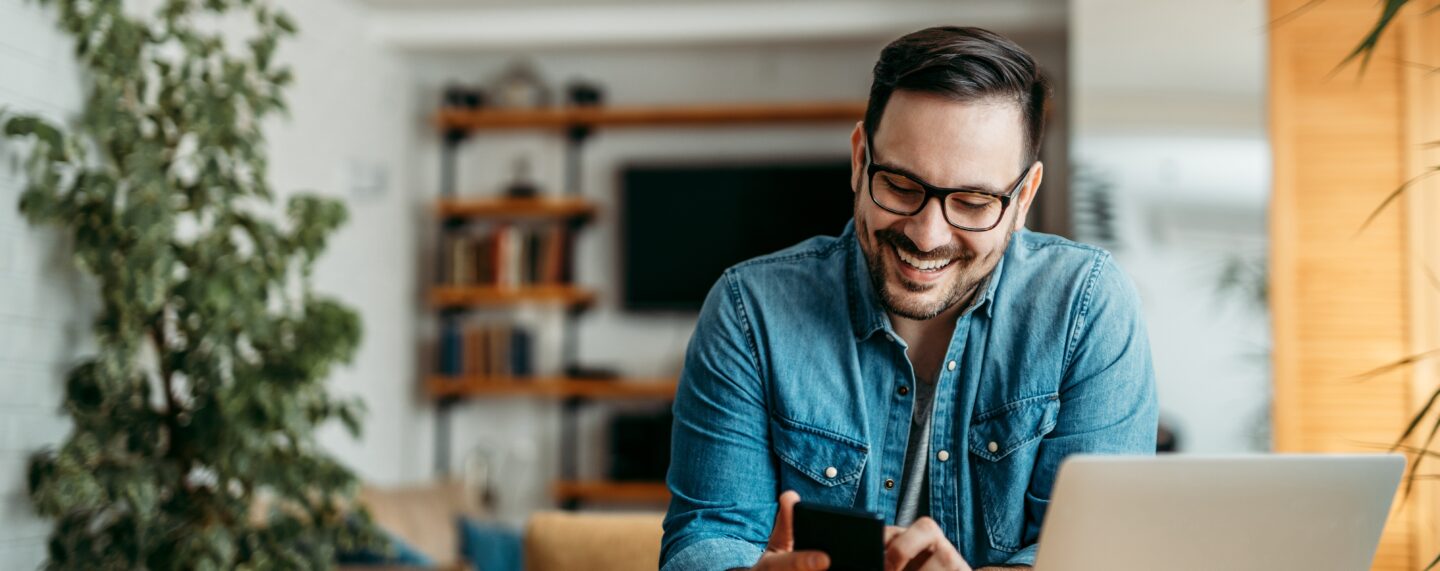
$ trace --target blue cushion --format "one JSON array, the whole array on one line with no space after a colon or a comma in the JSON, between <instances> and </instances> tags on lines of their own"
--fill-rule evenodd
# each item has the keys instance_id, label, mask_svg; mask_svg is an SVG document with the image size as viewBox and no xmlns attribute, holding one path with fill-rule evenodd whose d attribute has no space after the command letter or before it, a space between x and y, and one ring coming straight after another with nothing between
<instances>
[{"instance_id":1,"label":"blue cushion","mask_svg":"<svg viewBox=\"0 0 1440 571\"><path fill-rule=\"evenodd\" d=\"M478 521L462 516L458 521L461 544L461 554L473 567L476 571L521 571L523 567L523 556L521 538L519 533L498 523Z\"/></svg>"},{"instance_id":2,"label":"blue cushion","mask_svg":"<svg viewBox=\"0 0 1440 571\"><path fill-rule=\"evenodd\" d=\"M430 558L388 531L380 530L389 542L385 552L377 552L366 549L348 552L343 551L337 554L337 562L342 565L353 566L401 566L423 568L435 568L435 563ZM356 525L352 520L349 525Z\"/></svg>"}]
</instances>

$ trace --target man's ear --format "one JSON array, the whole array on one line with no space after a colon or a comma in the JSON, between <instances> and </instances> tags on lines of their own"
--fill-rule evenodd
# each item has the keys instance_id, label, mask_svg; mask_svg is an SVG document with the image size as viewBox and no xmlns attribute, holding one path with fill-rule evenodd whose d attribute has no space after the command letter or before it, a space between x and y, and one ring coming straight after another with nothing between
<instances>
[{"instance_id":1,"label":"man's ear","mask_svg":"<svg viewBox=\"0 0 1440 571\"><path fill-rule=\"evenodd\" d=\"M865 152L864 145L865 138L863 121L859 121L852 132L850 142L852 149L852 174L851 178L852 192L859 192L865 168L864 161Z\"/></svg>"},{"instance_id":2,"label":"man's ear","mask_svg":"<svg viewBox=\"0 0 1440 571\"><path fill-rule=\"evenodd\" d=\"M1016 204L1012 205L1016 210L1015 228L1024 227L1029 209L1043 179L1043 163L1038 161L1031 166L1033 172L1018 195Z\"/></svg>"}]
</instances>

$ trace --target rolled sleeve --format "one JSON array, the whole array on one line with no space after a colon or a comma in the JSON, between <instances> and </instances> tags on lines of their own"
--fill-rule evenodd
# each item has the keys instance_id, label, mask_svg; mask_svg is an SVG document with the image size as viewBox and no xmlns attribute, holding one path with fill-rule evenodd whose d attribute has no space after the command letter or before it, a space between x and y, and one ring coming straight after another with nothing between
<instances>
[{"instance_id":1,"label":"rolled sleeve","mask_svg":"<svg viewBox=\"0 0 1440 571\"><path fill-rule=\"evenodd\" d=\"M775 462L771 451L767 408L753 331L739 292L738 279L728 270L712 289L704 305L687 353L675 401L671 464L666 478L672 499L665 519L660 562L663 569L727 569L754 565L767 541L777 508Z\"/></svg>"},{"instance_id":2,"label":"rolled sleeve","mask_svg":"<svg viewBox=\"0 0 1440 571\"><path fill-rule=\"evenodd\" d=\"M748 568L754 565L763 553L761 548L749 542L733 538L714 537L712 538L696 538L686 546L680 548L663 566L662 571L706 571Z\"/></svg>"}]
</instances>

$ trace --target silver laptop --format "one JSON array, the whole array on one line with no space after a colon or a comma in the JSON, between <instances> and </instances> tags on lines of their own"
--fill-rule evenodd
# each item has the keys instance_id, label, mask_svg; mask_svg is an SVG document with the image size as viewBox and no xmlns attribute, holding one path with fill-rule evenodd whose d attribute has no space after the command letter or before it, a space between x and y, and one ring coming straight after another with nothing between
<instances>
[{"instance_id":1,"label":"silver laptop","mask_svg":"<svg viewBox=\"0 0 1440 571\"><path fill-rule=\"evenodd\" d=\"M1076 455L1061 465L1039 541L1036 571L1339 570L1369 570L1404 468L1404 456L1393 454L1364 455L1289 455L1116 457Z\"/></svg>"}]
</instances>

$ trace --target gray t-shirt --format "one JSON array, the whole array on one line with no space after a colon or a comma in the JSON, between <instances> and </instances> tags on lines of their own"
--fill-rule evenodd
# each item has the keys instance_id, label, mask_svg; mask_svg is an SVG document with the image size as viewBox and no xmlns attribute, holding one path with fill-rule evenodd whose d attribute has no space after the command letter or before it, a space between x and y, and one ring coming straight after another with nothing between
<instances>
[{"instance_id":1,"label":"gray t-shirt","mask_svg":"<svg viewBox=\"0 0 1440 571\"><path fill-rule=\"evenodd\" d=\"M911 427L904 462L904 470L900 486L900 492L895 521L896 526L907 527L917 519L929 515L928 464L935 395L937 383L917 378Z\"/></svg>"},{"instance_id":2,"label":"gray t-shirt","mask_svg":"<svg viewBox=\"0 0 1440 571\"><path fill-rule=\"evenodd\" d=\"M915 399L908 443L904 461L904 471L900 485L900 494L896 512L895 525L908 528L917 518L930 516L928 474L931 430L933 423L934 400L939 376L945 374L943 368L937 370L937 379L922 379L916 376ZM972 311L981 302L981 296L972 296L965 311ZM994 273L979 283L974 291L985 292Z\"/></svg>"}]
</instances>

